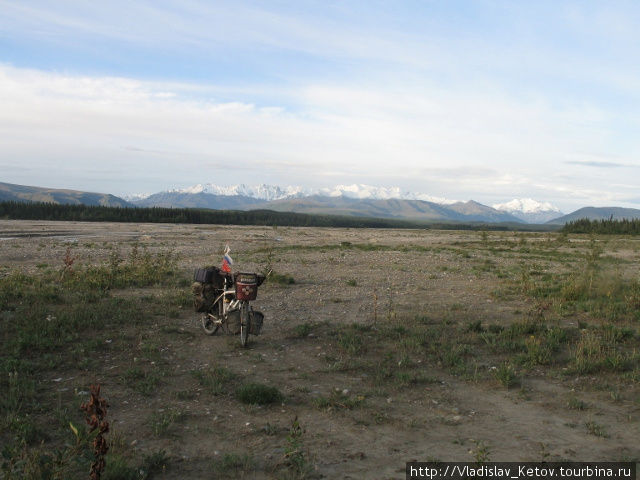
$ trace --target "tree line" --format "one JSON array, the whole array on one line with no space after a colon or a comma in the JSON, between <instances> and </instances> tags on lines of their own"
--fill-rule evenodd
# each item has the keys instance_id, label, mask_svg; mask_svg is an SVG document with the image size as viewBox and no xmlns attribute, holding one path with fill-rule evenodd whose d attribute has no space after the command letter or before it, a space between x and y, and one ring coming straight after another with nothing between
<instances>
[{"instance_id":1,"label":"tree line","mask_svg":"<svg viewBox=\"0 0 640 480\"><path fill-rule=\"evenodd\" d=\"M137 207L115 207L74 204L62 204L34 202L2 201L0 205L0 219L68 221L103 222L208 224L271 226L333 227L350 228L396 228L419 229L468 230L503 231L512 230L531 230L525 225L470 223L439 223L398 219L298 213L267 210L218 210L191 208Z\"/></svg>"},{"instance_id":2,"label":"tree line","mask_svg":"<svg viewBox=\"0 0 640 480\"><path fill-rule=\"evenodd\" d=\"M108 222L157 223L224 224L235 225L332 227L407 228L425 228L425 225L401 220L309 214L263 210L240 211L236 210L217 210L190 208L172 208L154 207L146 208L116 207L28 202L5 201L0 203L0 218L9 219L67 221Z\"/></svg>"},{"instance_id":3,"label":"tree line","mask_svg":"<svg viewBox=\"0 0 640 480\"><path fill-rule=\"evenodd\" d=\"M565 233L609 234L622 234L635 235L640 234L640 219L618 219L614 220L613 218L597 220L592 220L585 218L566 223L561 231Z\"/></svg>"}]
</instances>

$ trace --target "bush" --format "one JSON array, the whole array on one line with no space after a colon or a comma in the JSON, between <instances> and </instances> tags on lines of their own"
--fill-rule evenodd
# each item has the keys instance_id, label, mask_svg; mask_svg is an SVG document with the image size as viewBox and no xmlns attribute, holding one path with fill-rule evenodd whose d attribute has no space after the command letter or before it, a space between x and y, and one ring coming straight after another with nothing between
<instances>
[{"instance_id":1,"label":"bush","mask_svg":"<svg viewBox=\"0 0 640 480\"><path fill-rule=\"evenodd\" d=\"M504 387L509 388L517 384L517 374L514 368L508 363L504 363L497 367L494 371L494 376Z\"/></svg>"},{"instance_id":2,"label":"bush","mask_svg":"<svg viewBox=\"0 0 640 480\"><path fill-rule=\"evenodd\" d=\"M297 337L304 338L308 336L312 331L313 329L313 325L309 323L302 323L304 324L300 324L295 327L295 333Z\"/></svg>"},{"instance_id":3,"label":"bush","mask_svg":"<svg viewBox=\"0 0 640 480\"><path fill-rule=\"evenodd\" d=\"M281 402L284 398L284 395L275 387L257 383L250 383L240 386L236 391L236 398L245 404L264 405Z\"/></svg>"},{"instance_id":4,"label":"bush","mask_svg":"<svg viewBox=\"0 0 640 480\"><path fill-rule=\"evenodd\" d=\"M285 274L281 274L274 272L273 271L269 277L268 276L268 281L271 282L283 285L288 285L295 284L295 281L293 277L289 275Z\"/></svg>"}]
</instances>

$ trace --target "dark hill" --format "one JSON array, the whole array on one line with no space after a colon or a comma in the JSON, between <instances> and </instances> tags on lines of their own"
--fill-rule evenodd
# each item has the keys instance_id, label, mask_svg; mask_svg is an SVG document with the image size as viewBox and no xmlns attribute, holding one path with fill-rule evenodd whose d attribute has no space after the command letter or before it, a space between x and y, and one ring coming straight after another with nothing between
<instances>
[{"instance_id":1,"label":"dark hill","mask_svg":"<svg viewBox=\"0 0 640 480\"><path fill-rule=\"evenodd\" d=\"M203 192L197 193L167 192L162 192L151 195L144 199L135 201L134 205L142 207L188 208L204 208L220 210L227 209L243 210L262 207L266 202L258 200L254 198L239 195L229 196L217 195Z\"/></svg>"},{"instance_id":2,"label":"dark hill","mask_svg":"<svg viewBox=\"0 0 640 480\"><path fill-rule=\"evenodd\" d=\"M591 220L606 220L611 219L615 220L630 219L636 219L640 218L640 209L616 207L585 207L571 213L549 221L547 224L553 224L562 225L569 222L585 218Z\"/></svg>"},{"instance_id":3,"label":"dark hill","mask_svg":"<svg viewBox=\"0 0 640 480\"><path fill-rule=\"evenodd\" d=\"M99 206L116 207L133 207L133 204L113 195L109 194L88 192L64 189L55 189L43 187L25 186L0 182L0 201L39 202L61 204Z\"/></svg>"}]
</instances>

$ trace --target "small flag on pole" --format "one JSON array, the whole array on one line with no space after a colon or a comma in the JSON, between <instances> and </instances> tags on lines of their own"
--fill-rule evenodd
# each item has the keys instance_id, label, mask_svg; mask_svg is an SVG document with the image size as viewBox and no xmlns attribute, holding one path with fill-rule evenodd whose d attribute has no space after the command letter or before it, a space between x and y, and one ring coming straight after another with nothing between
<instances>
[{"instance_id":1,"label":"small flag on pole","mask_svg":"<svg viewBox=\"0 0 640 480\"><path fill-rule=\"evenodd\" d=\"M231 272L231 265L233 265L233 261L229 254L230 250L230 246L226 245L223 257L222 267L222 271L229 273Z\"/></svg>"}]
</instances>

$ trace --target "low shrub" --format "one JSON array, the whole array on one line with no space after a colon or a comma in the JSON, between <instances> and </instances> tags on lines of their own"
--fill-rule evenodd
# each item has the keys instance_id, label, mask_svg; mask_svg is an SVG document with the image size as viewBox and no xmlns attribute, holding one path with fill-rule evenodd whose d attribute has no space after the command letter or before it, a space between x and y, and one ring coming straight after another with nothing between
<instances>
[{"instance_id":1,"label":"low shrub","mask_svg":"<svg viewBox=\"0 0 640 480\"><path fill-rule=\"evenodd\" d=\"M284 399L284 395L275 387L257 383L248 383L240 386L235 393L237 399L245 404L262 405L266 405L274 403L281 403Z\"/></svg>"}]
</instances>

